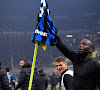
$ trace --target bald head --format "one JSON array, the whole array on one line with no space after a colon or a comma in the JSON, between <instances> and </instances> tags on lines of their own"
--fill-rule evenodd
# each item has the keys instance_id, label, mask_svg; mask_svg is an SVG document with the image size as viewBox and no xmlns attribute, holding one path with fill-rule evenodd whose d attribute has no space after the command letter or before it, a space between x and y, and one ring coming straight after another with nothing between
<instances>
[{"instance_id":1,"label":"bald head","mask_svg":"<svg viewBox=\"0 0 100 90\"><path fill-rule=\"evenodd\" d=\"M84 39L80 42L84 41L87 42L91 49L92 48L94 51L94 45L91 41L87 39Z\"/></svg>"}]
</instances>

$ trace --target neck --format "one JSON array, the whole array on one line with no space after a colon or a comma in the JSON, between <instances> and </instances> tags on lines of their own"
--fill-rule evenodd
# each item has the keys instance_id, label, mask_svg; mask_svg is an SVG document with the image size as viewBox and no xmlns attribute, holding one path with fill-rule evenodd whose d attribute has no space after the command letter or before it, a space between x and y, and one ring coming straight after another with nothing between
<instances>
[{"instance_id":1,"label":"neck","mask_svg":"<svg viewBox=\"0 0 100 90\"><path fill-rule=\"evenodd\" d=\"M82 54L84 55L80 55L79 54L80 58L81 61L85 61L89 59L91 55L92 54L86 54L88 55Z\"/></svg>"},{"instance_id":2,"label":"neck","mask_svg":"<svg viewBox=\"0 0 100 90\"><path fill-rule=\"evenodd\" d=\"M7 72L8 75L10 72Z\"/></svg>"}]
</instances>

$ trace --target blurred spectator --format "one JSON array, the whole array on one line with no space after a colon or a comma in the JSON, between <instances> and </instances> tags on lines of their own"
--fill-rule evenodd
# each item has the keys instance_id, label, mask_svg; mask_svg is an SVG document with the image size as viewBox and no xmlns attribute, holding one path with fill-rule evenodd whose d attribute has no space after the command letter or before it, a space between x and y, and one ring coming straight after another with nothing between
<instances>
[{"instance_id":1,"label":"blurred spectator","mask_svg":"<svg viewBox=\"0 0 100 90\"><path fill-rule=\"evenodd\" d=\"M51 90L54 90L52 89L56 90L57 80L57 75L53 72L51 76L50 74L50 78Z\"/></svg>"},{"instance_id":2,"label":"blurred spectator","mask_svg":"<svg viewBox=\"0 0 100 90\"><path fill-rule=\"evenodd\" d=\"M91 57L94 58L98 58L96 59L100 58L100 49L98 47L97 50L96 48L94 52L93 50Z\"/></svg>"},{"instance_id":3,"label":"blurred spectator","mask_svg":"<svg viewBox=\"0 0 100 90\"><path fill-rule=\"evenodd\" d=\"M34 86L33 90L37 90L37 86L38 87L36 79L38 75L37 67L35 66L33 79L33 88Z\"/></svg>"},{"instance_id":4,"label":"blurred spectator","mask_svg":"<svg viewBox=\"0 0 100 90\"><path fill-rule=\"evenodd\" d=\"M9 83L8 78L6 72L7 71L2 70L1 65L1 61L0 63L0 90L9 90Z\"/></svg>"},{"instance_id":5,"label":"blurred spectator","mask_svg":"<svg viewBox=\"0 0 100 90\"><path fill-rule=\"evenodd\" d=\"M18 83L15 89L16 90L20 88L22 89L20 90L28 90L30 77L31 69L31 64L25 60L23 58L20 62L20 64L19 64L21 69L20 74L19 80L20 79L19 81L18 79ZM33 90L33 86L32 85L32 90Z\"/></svg>"},{"instance_id":6,"label":"blurred spectator","mask_svg":"<svg viewBox=\"0 0 100 90\"><path fill-rule=\"evenodd\" d=\"M39 69L39 73L36 78L36 87L37 85L36 90L46 90L48 86L48 79L46 75L43 71L43 69Z\"/></svg>"},{"instance_id":7,"label":"blurred spectator","mask_svg":"<svg viewBox=\"0 0 100 90\"><path fill-rule=\"evenodd\" d=\"M15 83L14 76L10 73L10 69L8 67L4 68L6 69L6 72L8 77L10 90L12 90L12 84L15 90Z\"/></svg>"},{"instance_id":8,"label":"blurred spectator","mask_svg":"<svg viewBox=\"0 0 100 90\"><path fill-rule=\"evenodd\" d=\"M59 88L59 90L61 90L61 74L58 74L57 79L58 79L58 83L57 88Z\"/></svg>"}]
</instances>

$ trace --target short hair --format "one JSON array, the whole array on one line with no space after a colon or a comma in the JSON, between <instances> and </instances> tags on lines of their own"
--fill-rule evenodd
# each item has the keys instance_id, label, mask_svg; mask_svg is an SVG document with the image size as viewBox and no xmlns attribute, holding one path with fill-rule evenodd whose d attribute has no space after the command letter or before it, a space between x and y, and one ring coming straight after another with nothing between
<instances>
[{"instance_id":1,"label":"short hair","mask_svg":"<svg viewBox=\"0 0 100 90\"><path fill-rule=\"evenodd\" d=\"M66 62L64 57L60 56L56 58L55 61L56 62Z\"/></svg>"},{"instance_id":2,"label":"short hair","mask_svg":"<svg viewBox=\"0 0 100 90\"><path fill-rule=\"evenodd\" d=\"M5 68L6 72L9 72L10 71L9 67L7 67Z\"/></svg>"},{"instance_id":3,"label":"short hair","mask_svg":"<svg viewBox=\"0 0 100 90\"><path fill-rule=\"evenodd\" d=\"M26 64L27 62L27 60L25 59L20 60L25 62L23 63Z\"/></svg>"},{"instance_id":4,"label":"short hair","mask_svg":"<svg viewBox=\"0 0 100 90\"><path fill-rule=\"evenodd\" d=\"M43 69L39 69L39 73L42 73L43 71Z\"/></svg>"}]
</instances>

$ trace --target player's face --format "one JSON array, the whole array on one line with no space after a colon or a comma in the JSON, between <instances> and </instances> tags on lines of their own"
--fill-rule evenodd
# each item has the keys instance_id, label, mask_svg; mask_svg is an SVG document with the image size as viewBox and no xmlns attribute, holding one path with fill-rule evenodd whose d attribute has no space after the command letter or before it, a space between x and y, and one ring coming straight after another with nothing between
<instances>
[{"instance_id":1,"label":"player's face","mask_svg":"<svg viewBox=\"0 0 100 90\"><path fill-rule=\"evenodd\" d=\"M67 68L67 63L63 62L55 62L56 66L56 69L61 73L63 73Z\"/></svg>"},{"instance_id":2,"label":"player's face","mask_svg":"<svg viewBox=\"0 0 100 90\"><path fill-rule=\"evenodd\" d=\"M88 54L90 52L91 48L91 42L89 40L85 39L81 41L79 46L78 49L78 53L84 54L82 53Z\"/></svg>"},{"instance_id":3,"label":"player's face","mask_svg":"<svg viewBox=\"0 0 100 90\"><path fill-rule=\"evenodd\" d=\"M19 64L22 69L23 64L24 66L24 61L20 61L20 64Z\"/></svg>"}]
</instances>

